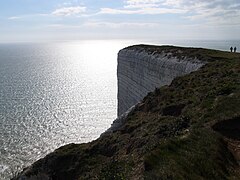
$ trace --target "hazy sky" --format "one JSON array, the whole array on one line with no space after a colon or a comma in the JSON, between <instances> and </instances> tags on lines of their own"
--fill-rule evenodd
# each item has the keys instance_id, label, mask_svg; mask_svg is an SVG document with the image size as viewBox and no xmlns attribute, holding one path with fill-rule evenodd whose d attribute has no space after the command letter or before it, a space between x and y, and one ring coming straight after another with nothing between
<instances>
[{"instance_id":1,"label":"hazy sky","mask_svg":"<svg viewBox=\"0 0 240 180\"><path fill-rule=\"evenodd\" d=\"M0 42L13 41L37 41L60 40L120 38L128 38L133 39L137 38L164 39L240 39L240 0L0 0Z\"/></svg>"}]
</instances>

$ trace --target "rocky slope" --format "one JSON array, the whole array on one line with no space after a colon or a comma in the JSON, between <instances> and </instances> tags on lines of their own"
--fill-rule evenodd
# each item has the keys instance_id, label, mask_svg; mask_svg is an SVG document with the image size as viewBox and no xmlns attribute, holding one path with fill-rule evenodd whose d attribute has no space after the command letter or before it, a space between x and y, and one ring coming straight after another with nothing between
<instances>
[{"instance_id":1,"label":"rocky slope","mask_svg":"<svg viewBox=\"0 0 240 180\"><path fill-rule=\"evenodd\" d=\"M239 148L240 137L240 54L205 49L173 47L167 46L162 47L141 45L129 48L143 48L150 54L153 52L161 54L163 52L168 53L170 57L197 59L207 64L196 71L181 77L175 78L169 86L164 86L156 89L150 93L129 113L121 126L113 131L106 133L98 139L92 142L84 144L70 144L62 147L56 150L23 171L14 179L55 179L59 180L84 179L203 179L240 179L239 161L240 159L240 146Z\"/></svg>"}]
</instances>

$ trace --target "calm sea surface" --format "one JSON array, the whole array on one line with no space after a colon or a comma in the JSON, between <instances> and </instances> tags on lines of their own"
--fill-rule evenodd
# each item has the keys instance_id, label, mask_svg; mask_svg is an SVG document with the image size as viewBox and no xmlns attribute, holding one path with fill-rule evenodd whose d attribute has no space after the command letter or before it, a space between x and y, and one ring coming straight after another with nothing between
<instances>
[{"instance_id":1,"label":"calm sea surface","mask_svg":"<svg viewBox=\"0 0 240 180\"><path fill-rule=\"evenodd\" d=\"M17 170L27 166L38 159L43 157L48 153L60 146L70 143L78 143L87 142L97 138L104 131L109 127L112 121L116 118L117 102L117 79L116 75L117 61L117 52L122 48L132 44L142 43L165 44L184 46L190 46L212 48L223 50L227 50L232 46L236 46L240 49L240 41L178 41L160 42L155 40L151 41L113 41L86 41L43 44L0 44L0 179L7 179Z\"/></svg>"}]
</instances>

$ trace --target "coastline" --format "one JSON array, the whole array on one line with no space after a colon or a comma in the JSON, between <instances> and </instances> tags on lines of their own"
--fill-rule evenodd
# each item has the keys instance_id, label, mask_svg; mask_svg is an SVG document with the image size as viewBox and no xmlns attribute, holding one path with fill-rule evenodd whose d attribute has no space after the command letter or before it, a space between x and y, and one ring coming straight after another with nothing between
<instances>
[{"instance_id":1,"label":"coastline","mask_svg":"<svg viewBox=\"0 0 240 180\"><path fill-rule=\"evenodd\" d=\"M100 179L110 179L114 177L126 179L137 179L166 177L177 178L239 178L240 174L238 170L239 164L229 148L229 138L212 129L215 124L234 119L239 119L240 105L239 99L240 95L240 84L236 83L240 76L239 68L240 58L240 53L235 54L221 51L204 49L192 48L170 47L166 48L154 46L150 47L157 53L165 52L170 53L175 57L180 57L178 52L185 57L191 57L206 61L208 63L198 70L174 79L169 86L165 86L156 89L150 93L129 113L121 126L113 131L92 142L83 144L71 144L61 147L26 169L15 179L35 177L45 177L51 179L63 179L67 177L70 179L84 179L97 177ZM146 49L151 46L147 46L140 45Z\"/></svg>"}]
</instances>

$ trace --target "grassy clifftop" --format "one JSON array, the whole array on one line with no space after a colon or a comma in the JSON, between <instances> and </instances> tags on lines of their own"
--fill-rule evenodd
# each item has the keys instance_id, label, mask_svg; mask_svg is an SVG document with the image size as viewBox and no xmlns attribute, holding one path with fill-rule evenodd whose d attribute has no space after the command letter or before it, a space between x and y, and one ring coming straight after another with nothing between
<instances>
[{"instance_id":1,"label":"grassy clifftop","mask_svg":"<svg viewBox=\"0 0 240 180\"><path fill-rule=\"evenodd\" d=\"M43 177L46 179L112 179L230 179L240 179L240 171L239 167L240 157L240 54L205 49L173 47L167 46L162 47L141 45L130 47L138 50L145 49L151 53L169 52L171 55L179 57L195 57L208 63L200 69L185 76L174 79L170 86L165 86L150 93L146 96L140 104L128 115L126 123L118 130L113 133L107 134L92 142L84 144L70 144L62 147L38 161L24 171L21 175L34 178Z\"/></svg>"}]
</instances>

